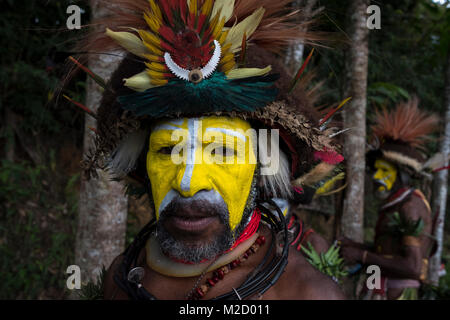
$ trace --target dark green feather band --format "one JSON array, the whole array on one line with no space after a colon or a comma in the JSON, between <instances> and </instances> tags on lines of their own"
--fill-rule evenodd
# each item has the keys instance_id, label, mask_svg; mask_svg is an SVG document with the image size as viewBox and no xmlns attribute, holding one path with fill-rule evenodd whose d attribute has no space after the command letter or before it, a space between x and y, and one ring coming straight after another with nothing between
<instances>
[{"instance_id":1,"label":"dark green feather band","mask_svg":"<svg viewBox=\"0 0 450 320\"><path fill-rule=\"evenodd\" d=\"M264 107L276 99L278 91L273 85L279 76L275 74L264 76L259 76L240 79L228 80L224 73L216 72L211 77L196 84L180 79L171 80L167 85L151 88L143 92L139 92L124 96L117 97L124 109L132 111L138 116L149 116L155 118L163 117L168 114L174 114L179 113L186 116L204 113L219 112L251 112Z\"/></svg>"}]
</instances>

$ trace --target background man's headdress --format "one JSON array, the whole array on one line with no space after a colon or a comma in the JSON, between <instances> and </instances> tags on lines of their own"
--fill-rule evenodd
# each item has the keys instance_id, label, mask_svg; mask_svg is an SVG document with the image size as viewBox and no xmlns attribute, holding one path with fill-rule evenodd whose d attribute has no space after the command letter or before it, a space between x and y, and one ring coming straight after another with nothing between
<instances>
[{"instance_id":1,"label":"background man's headdress","mask_svg":"<svg viewBox=\"0 0 450 320\"><path fill-rule=\"evenodd\" d=\"M408 101L399 103L394 110L390 112L386 109L376 110L375 122L372 128L372 140L377 143L369 154L372 161L376 156L380 156L400 166L409 172L414 175L425 172L437 165L425 160L426 156L424 152L426 148L426 143L432 140L430 134L437 129L438 119L436 116L419 109L419 101L417 97L414 97Z\"/></svg>"}]
</instances>

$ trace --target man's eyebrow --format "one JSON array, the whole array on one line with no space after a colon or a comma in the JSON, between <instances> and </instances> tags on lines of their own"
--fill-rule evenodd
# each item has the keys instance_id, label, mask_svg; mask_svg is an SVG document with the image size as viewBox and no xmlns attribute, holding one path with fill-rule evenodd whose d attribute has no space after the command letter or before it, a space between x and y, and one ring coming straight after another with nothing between
<instances>
[{"instance_id":1,"label":"man's eyebrow","mask_svg":"<svg viewBox=\"0 0 450 320\"><path fill-rule=\"evenodd\" d=\"M247 139L247 137L241 133L237 131L229 129L221 128L214 128L208 127L210 128L206 128L205 133L208 132L212 131L224 133L224 134L236 137L244 141L248 140Z\"/></svg>"}]
</instances>

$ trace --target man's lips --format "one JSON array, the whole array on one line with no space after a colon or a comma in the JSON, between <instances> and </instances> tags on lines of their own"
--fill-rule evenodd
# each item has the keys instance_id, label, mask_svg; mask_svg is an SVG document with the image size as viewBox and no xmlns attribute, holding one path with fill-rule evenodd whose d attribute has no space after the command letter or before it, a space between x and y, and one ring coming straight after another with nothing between
<instances>
[{"instance_id":1,"label":"man's lips","mask_svg":"<svg viewBox=\"0 0 450 320\"><path fill-rule=\"evenodd\" d=\"M202 231L206 229L213 223L218 220L218 216L193 216L177 215L173 215L167 219L166 223L171 224L175 228L183 231L192 232L197 232Z\"/></svg>"},{"instance_id":2,"label":"man's lips","mask_svg":"<svg viewBox=\"0 0 450 320\"><path fill-rule=\"evenodd\" d=\"M382 186L386 188L387 188L387 184L382 180L378 179L375 179L374 182L376 186Z\"/></svg>"}]
</instances>

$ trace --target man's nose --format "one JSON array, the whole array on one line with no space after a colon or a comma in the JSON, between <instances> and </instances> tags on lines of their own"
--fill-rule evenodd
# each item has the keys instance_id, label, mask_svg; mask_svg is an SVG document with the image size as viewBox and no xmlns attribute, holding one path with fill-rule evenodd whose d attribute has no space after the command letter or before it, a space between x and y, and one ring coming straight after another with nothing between
<instances>
[{"instance_id":1,"label":"man's nose","mask_svg":"<svg viewBox=\"0 0 450 320\"><path fill-rule=\"evenodd\" d=\"M213 189L208 173L208 169L206 165L202 164L189 164L189 163L181 165L177 173L176 179L173 180L172 184L172 188L180 193L184 197L192 197L198 192L202 190L209 190Z\"/></svg>"},{"instance_id":2,"label":"man's nose","mask_svg":"<svg viewBox=\"0 0 450 320\"><path fill-rule=\"evenodd\" d=\"M383 179L383 175L381 170L377 170L373 176L373 179L377 180L381 180Z\"/></svg>"}]
</instances>

